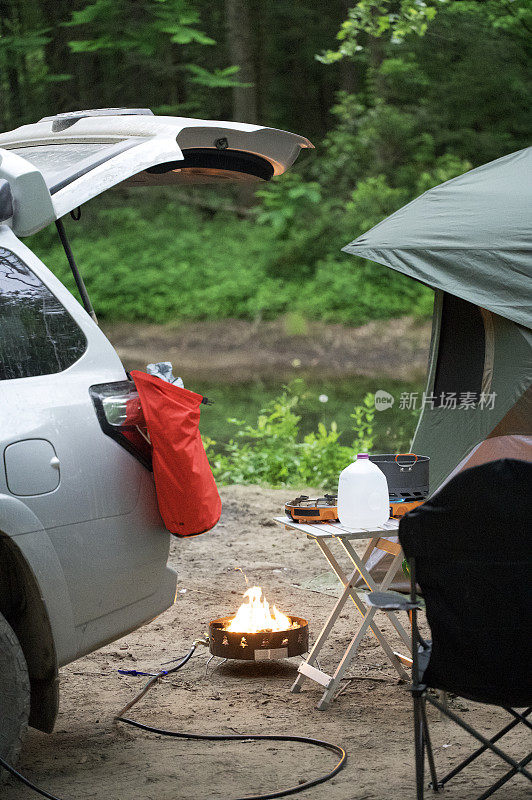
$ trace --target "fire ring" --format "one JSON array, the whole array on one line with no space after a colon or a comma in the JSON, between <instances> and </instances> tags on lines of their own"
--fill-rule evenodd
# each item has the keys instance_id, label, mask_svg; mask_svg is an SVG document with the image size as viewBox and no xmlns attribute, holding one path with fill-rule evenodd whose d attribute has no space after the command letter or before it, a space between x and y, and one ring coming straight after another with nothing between
<instances>
[{"instance_id":1,"label":"fire ring","mask_svg":"<svg viewBox=\"0 0 532 800\"><path fill-rule=\"evenodd\" d=\"M209 626L209 645L211 654L227 659L250 660L254 661L269 660L277 660L301 655L308 651L308 623L305 619L293 616L289 616L292 627L288 629L279 631L261 631L254 633L227 631L227 627L233 618L229 616L213 620Z\"/></svg>"}]
</instances>

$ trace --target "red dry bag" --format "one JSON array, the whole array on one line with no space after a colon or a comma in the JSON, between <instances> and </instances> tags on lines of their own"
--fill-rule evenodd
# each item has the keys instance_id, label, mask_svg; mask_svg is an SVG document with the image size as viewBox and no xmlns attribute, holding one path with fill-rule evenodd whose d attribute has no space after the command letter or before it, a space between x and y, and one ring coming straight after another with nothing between
<instances>
[{"instance_id":1,"label":"red dry bag","mask_svg":"<svg viewBox=\"0 0 532 800\"><path fill-rule=\"evenodd\" d=\"M156 377L134 370L131 374L138 392L152 447L152 462L159 509L167 530L175 534L185 536L203 533L216 525L221 515L221 502L200 435L199 430L201 395L176 386Z\"/></svg>"}]
</instances>

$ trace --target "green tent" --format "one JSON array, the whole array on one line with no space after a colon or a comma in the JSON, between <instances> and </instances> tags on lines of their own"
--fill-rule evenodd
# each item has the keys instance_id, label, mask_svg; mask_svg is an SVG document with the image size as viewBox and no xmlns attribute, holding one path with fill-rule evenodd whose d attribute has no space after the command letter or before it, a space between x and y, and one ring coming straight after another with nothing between
<instances>
[{"instance_id":1,"label":"green tent","mask_svg":"<svg viewBox=\"0 0 532 800\"><path fill-rule=\"evenodd\" d=\"M413 451L431 457L431 492L461 469L502 457L518 458L532 461L532 224L530 215L532 196L532 147L505 156L431 189L343 248L345 252L378 262L436 289L428 378L423 408L412 445Z\"/></svg>"}]
</instances>

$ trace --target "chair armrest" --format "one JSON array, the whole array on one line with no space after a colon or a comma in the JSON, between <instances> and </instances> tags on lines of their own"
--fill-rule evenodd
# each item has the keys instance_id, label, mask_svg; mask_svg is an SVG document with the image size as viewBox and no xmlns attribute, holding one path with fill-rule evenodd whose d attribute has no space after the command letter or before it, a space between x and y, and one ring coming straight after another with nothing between
<instances>
[{"instance_id":1,"label":"chair armrest","mask_svg":"<svg viewBox=\"0 0 532 800\"><path fill-rule=\"evenodd\" d=\"M394 591L387 591L385 592L370 592L365 595L368 604L373 607L384 610L402 611L409 611L414 609L418 609L422 606L418 603L412 603L409 597Z\"/></svg>"}]
</instances>

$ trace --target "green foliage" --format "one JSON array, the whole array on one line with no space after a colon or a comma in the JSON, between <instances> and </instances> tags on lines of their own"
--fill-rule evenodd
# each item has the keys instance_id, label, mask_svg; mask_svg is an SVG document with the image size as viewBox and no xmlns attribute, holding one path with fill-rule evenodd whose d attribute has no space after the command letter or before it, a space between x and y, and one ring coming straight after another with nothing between
<instances>
[{"instance_id":1,"label":"green foliage","mask_svg":"<svg viewBox=\"0 0 532 800\"><path fill-rule=\"evenodd\" d=\"M307 320L303 314L299 311L290 311L285 316L283 320L283 326L285 333L289 336L294 337L298 336L303 337L308 334L308 325Z\"/></svg>"},{"instance_id":2,"label":"green foliage","mask_svg":"<svg viewBox=\"0 0 532 800\"><path fill-rule=\"evenodd\" d=\"M341 25L336 37L340 44L336 50L327 50L316 58L323 63L332 64L346 57L353 57L370 47L372 41L387 42L394 44L402 43L405 38L413 35L423 37L439 11L448 11L461 14L482 14L483 18L496 30L505 31L517 36L527 37L532 33L532 3L528 0L401 0L357 0L356 4L349 8L347 18Z\"/></svg>"},{"instance_id":3,"label":"green foliage","mask_svg":"<svg viewBox=\"0 0 532 800\"><path fill-rule=\"evenodd\" d=\"M210 71L198 65L190 64L186 67L191 76L191 82L202 85L209 88L230 88L238 86L243 87L249 86L250 84L243 83L236 80L234 76L239 72L239 67L235 66L227 67L223 69L217 69Z\"/></svg>"},{"instance_id":4,"label":"green foliage","mask_svg":"<svg viewBox=\"0 0 532 800\"><path fill-rule=\"evenodd\" d=\"M311 209L316 213L315 207L322 202L323 198L320 184L316 181L304 181L298 173L292 172L283 177L282 181L275 181L266 189L258 190L255 195L263 201L257 219L259 223L269 225L277 236L282 237L286 235L300 216L306 210Z\"/></svg>"},{"instance_id":5,"label":"green foliage","mask_svg":"<svg viewBox=\"0 0 532 800\"><path fill-rule=\"evenodd\" d=\"M258 204L241 217L218 210L211 190L198 191L191 197L156 191L106 195L88 206L73 238L74 249L101 319L139 319L163 322L224 317L267 318L286 314L287 331L301 336L308 318L360 325L370 319L430 313L432 294L427 288L385 268L341 253L340 248L425 190L476 166L529 144L531 0L358 0L347 12L344 0L254 3L248 29L233 21L236 40L247 38L249 54L245 84L238 81L239 71L226 31L228 3L208 4L199 0L33 0L6 0L0 20L0 124L6 129L58 111L103 106L149 106L159 113L232 119L234 93L243 88L255 93L258 122L315 136L316 152L303 154L291 172L265 185L256 195ZM46 262L74 289L63 255L51 230L31 240ZM225 196L240 209L242 196L236 190ZM323 65L314 55L333 45Z\"/></svg>"},{"instance_id":6,"label":"green foliage","mask_svg":"<svg viewBox=\"0 0 532 800\"><path fill-rule=\"evenodd\" d=\"M73 249L98 315L103 319L143 320L157 322L170 322L182 319L214 319L222 317L253 317L257 286L264 274L265 237L260 240L253 236L254 227L244 221L241 226L231 215L220 213L207 221L195 210L168 199L164 193L116 194L113 206L98 208L97 202L88 207L77 228L72 223L68 226ZM66 284L75 293L67 262L51 228L31 240L35 250ZM157 208L155 214L151 214L152 204Z\"/></svg>"},{"instance_id":7,"label":"green foliage","mask_svg":"<svg viewBox=\"0 0 532 800\"><path fill-rule=\"evenodd\" d=\"M370 393L365 397L363 405L355 407L352 415L355 438L351 447L339 444L340 433L334 421L328 429L322 422L318 424L317 431L309 433L302 438L298 433L301 416L297 413L301 402L302 383L296 381L285 389L281 395L267 404L258 417L256 426L236 420L229 420L240 428L235 437L226 445L221 453L212 452L214 443L210 440L206 441L215 478L221 483L261 484L273 486L305 486L335 488L340 471L351 462L356 452L371 449L373 441L374 398Z\"/></svg>"},{"instance_id":8,"label":"green foliage","mask_svg":"<svg viewBox=\"0 0 532 800\"><path fill-rule=\"evenodd\" d=\"M341 56L349 56L359 87L355 94L340 92L332 109L336 122L319 148L317 158L307 164L306 170L261 191L263 210L257 221L274 231L279 246L268 266L268 274L280 280L297 282L306 277L298 301L314 316L321 305L323 318L350 321L408 313L423 314L430 305L429 293L378 267L357 260L347 264L338 251L338 244L344 245L429 188L454 177L479 164L527 144L529 83L524 58L527 48L515 34L495 25L496 6L471 2L395 2L368 0L355 4L340 32ZM326 285L327 302L310 292L318 285ZM525 4L514 2L509 12L514 13ZM508 61L509 49L515 56Z\"/></svg>"},{"instance_id":9,"label":"green foliage","mask_svg":"<svg viewBox=\"0 0 532 800\"><path fill-rule=\"evenodd\" d=\"M165 191L135 189L109 196L103 205L98 199L86 205L80 223L66 222L73 250L98 316L103 320L140 320L163 323L184 320L211 320L223 318L271 319L286 313L285 326L288 335L305 335L307 319L320 319L359 325L373 318L386 318L411 313L419 315L430 313L432 293L416 283L369 262L356 263L338 251L338 244L347 238L326 241L323 251L330 247L331 254L318 262L314 275L303 282L296 263L292 281L271 274L279 240L268 226L257 224L253 217L239 220L227 211L206 215L195 208L181 204ZM32 237L31 246L48 267L78 296L74 282L54 228L50 228ZM300 236L304 244L309 232L301 228Z\"/></svg>"},{"instance_id":10,"label":"green foliage","mask_svg":"<svg viewBox=\"0 0 532 800\"><path fill-rule=\"evenodd\" d=\"M365 396L363 405L355 406L353 413L350 415L353 422L353 428L357 435L357 437L353 443L353 449L359 452L367 452L372 448L373 444L375 409L374 395L369 393Z\"/></svg>"},{"instance_id":11,"label":"green foliage","mask_svg":"<svg viewBox=\"0 0 532 800\"><path fill-rule=\"evenodd\" d=\"M170 44L183 46L192 44L215 45L216 41L197 27L200 22L199 10L192 0L147 0L141 4L125 0L96 0L78 11L73 10L68 26L90 26L91 38L76 39L68 42L73 53L96 53L100 51L125 54L126 58L142 58L144 70L154 69L159 58L172 73L176 69ZM240 67L232 66L211 71L195 63L181 63L178 69L190 73L192 82L210 88L225 88L240 85L233 77Z\"/></svg>"},{"instance_id":12,"label":"green foliage","mask_svg":"<svg viewBox=\"0 0 532 800\"><path fill-rule=\"evenodd\" d=\"M358 2L348 10L348 18L343 22L337 35L337 39L341 43L336 51L328 51L317 58L328 65L347 56L352 57L364 49L363 42L369 39L377 39L384 37L395 43L402 41L408 34L424 35L429 22L436 16L437 7L448 0L434 0L428 3L421 0L402 0L398 3L394 0L358 0Z\"/></svg>"},{"instance_id":13,"label":"green foliage","mask_svg":"<svg viewBox=\"0 0 532 800\"><path fill-rule=\"evenodd\" d=\"M89 39L75 40L68 43L74 52L93 52L99 50L114 50L139 53L145 56L153 56L157 54L162 33L169 37L170 41L179 44L188 44L194 41L206 45L214 45L215 41L193 26L199 24L199 12L186 0L153 0L137 5L128 0L96 0L80 10L73 10L70 22L63 23L70 27L90 25L92 35Z\"/></svg>"}]
</instances>

